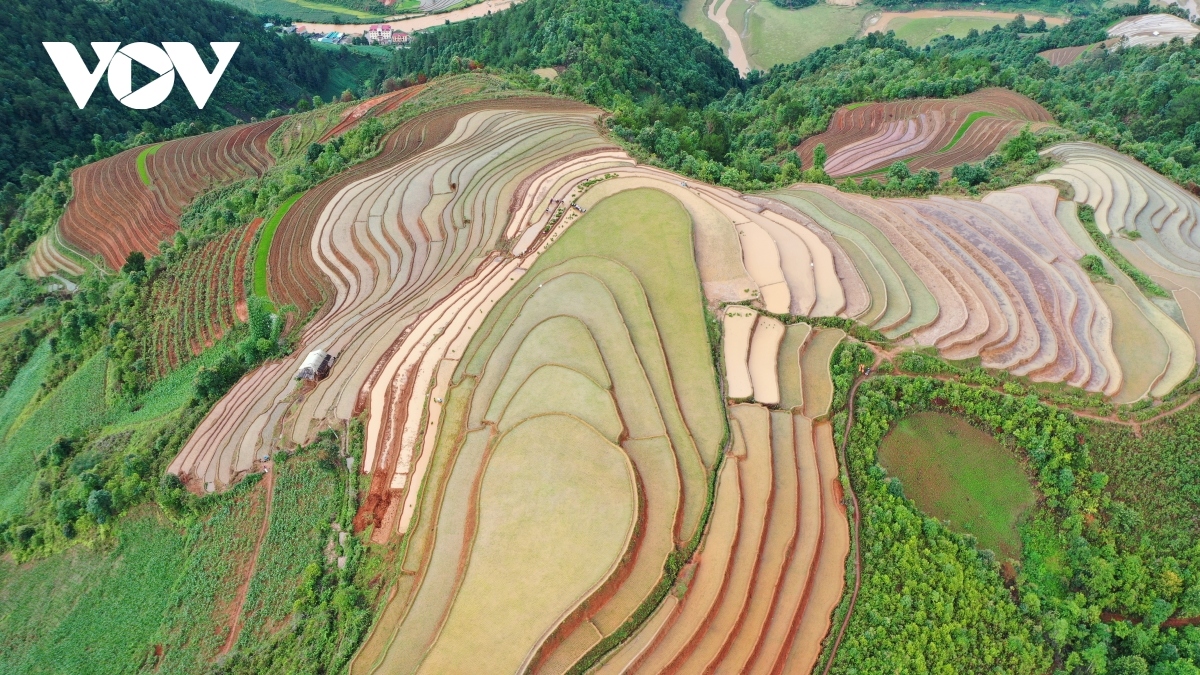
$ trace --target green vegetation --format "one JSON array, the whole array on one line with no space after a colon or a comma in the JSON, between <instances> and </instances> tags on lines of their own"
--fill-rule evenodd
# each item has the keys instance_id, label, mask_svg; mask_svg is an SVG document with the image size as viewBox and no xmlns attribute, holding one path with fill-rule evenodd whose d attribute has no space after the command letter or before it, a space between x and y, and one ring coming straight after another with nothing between
<instances>
[{"instance_id":1,"label":"green vegetation","mask_svg":"<svg viewBox=\"0 0 1200 675\"><path fill-rule=\"evenodd\" d=\"M256 15L303 21L338 23L357 20L361 22L368 22L384 19L395 14L414 9L413 2L407 1L388 7L375 0L220 0L224 2Z\"/></svg>"},{"instance_id":2,"label":"green vegetation","mask_svg":"<svg viewBox=\"0 0 1200 675\"><path fill-rule=\"evenodd\" d=\"M4 648L0 653L0 669L8 673L86 672L99 674L128 672L139 667L152 651L152 640L169 605L180 562L186 557L186 537L151 511L128 519L114 538L114 546L97 552L80 548L36 563L18 566L6 558L0 558L0 634L4 635Z\"/></svg>"},{"instance_id":3,"label":"green vegetation","mask_svg":"<svg viewBox=\"0 0 1200 675\"><path fill-rule=\"evenodd\" d=\"M253 284L253 294L264 299L268 299L267 282L267 269L271 244L275 233L279 224L295 202L304 194L298 192L282 202L271 217L264 225L255 250Z\"/></svg>"},{"instance_id":4,"label":"green vegetation","mask_svg":"<svg viewBox=\"0 0 1200 675\"><path fill-rule=\"evenodd\" d=\"M945 36L952 36L956 38L965 38L971 31L982 32L988 31L997 24L1004 24L1003 20L991 17L975 17L947 16L945 17L915 18L901 17L893 19L888 25L888 29L895 32L896 37L915 47L921 47L938 38Z\"/></svg>"},{"instance_id":5,"label":"green vegetation","mask_svg":"<svg viewBox=\"0 0 1200 675\"><path fill-rule=\"evenodd\" d=\"M0 400L0 442L5 439L17 418L41 391L41 385L49 370L51 349L49 341L43 341L16 375Z\"/></svg>"},{"instance_id":6,"label":"green vegetation","mask_svg":"<svg viewBox=\"0 0 1200 675\"><path fill-rule=\"evenodd\" d=\"M152 184L152 180L148 173L146 165L147 157L156 154L158 150L162 147L162 143L158 143L144 149L137 157L137 169L142 182L149 188Z\"/></svg>"},{"instance_id":7,"label":"green vegetation","mask_svg":"<svg viewBox=\"0 0 1200 675\"><path fill-rule=\"evenodd\" d=\"M17 418L4 441L4 452L0 454L0 515L17 511L23 506L44 454L56 438L73 436L101 420L105 411L105 394L107 361L101 353L93 357L42 401L28 407ZM81 464L73 465L79 474L91 467L85 467ZM86 499L89 494L82 494L81 498Z\"/></svg>"},{"instance_id":8,"label":"green vegetation","mask_svg":"<svg viewBox=\"0 0 1200 675\"><path fill-rule=\"evenodd\" d=\"M748 39L744 40L751 64L763 71L780 64L792 63L824 47L832 47L856 35L869 10L863 6L843 6L809 0L796 0L797 4L790 6L783 4L792 0L771 0L771 2L757 2L749 15Z\"/></svg>"},{"instance_id":9,"label":"green vegetation","mask_svg":"<svg viewBox=\"0 0 1200 675\"><path fill-rule=\"evenodd\" d=\"M94 137L116 139L196 121L208 130L214 123L226 126L236 121L233 109L244 119L266 116L273 108L285 110L299 97L320 91L333 66L333 60L315 50L303 38L264 31L259 17L212 0L116 0L104 3L78 3L67 0L19 0L6 8L6 21L0 29L0 77L10 98L0 108L0 185L12 183L5 196L12 199L35 190L37 174L50 171L54 161L92 153ZM157 42L171 35L195 43L209 59L208 41L240 41L237 56L228 66L210 104L200 111L181 85L163 104L147 110L132 110L117 102L103 86L95 90L86 108L77 107L41 43L70 38L90 65L95 59L88 42L113 40ZM0 222L9 220L9 208L0 204Z\"/></svg>"},{"instance_id":10,"label":"green vegetation","mask_svg":"<svg viewBox=\"0 0 1200 675\"><path fill-rule=\"evenodd\" d=\"M860 386L848 451L851 475L863 513L863 585L849 630L832 672L901 667L919 662L930 671L974 662L973 650L989 649L989 664L1005 663L1006 672L1046 672L1050 651L1067 672L1189 672L1200 652L1200 632L1193 628L1155 628L1167 617L1200 615L1200 596L1193 592L1200 566L1195 559L1195 496L1185 484L1192 480L1190 453L1194 412L1144 428L1145 442L1125 426L1074 420L1069 414L1043 405L1016 382L954 367L931 357L909 364L921 369L959 375L959 382L916 377L875 377ZM977 429L988 429L1036 475L1040 500L1019 526L1022 565L1003 574L1019 603L1012 603L992 556L975 550L976 536L955 534L904 497L906 490L876 463L878 457L895 469L884 435L905 420L924 413L951 415ZM850 343L835 353L833 372L838 393L848 390L856 365L872 358L864 348ZM922 626L958 635L963 639L948 641L923 633ZM888 624L898 621L914 632L894 639ZM959 611L980 612L980 618L959 624ZM947 593L955 598L954 610L940 603ZM844 410L835 417L835 430L846 421ZM918 612L937 619L923 625ZM927 438L937 430L924 429L917 432ZM1010 636L1002 645L996 636Z\"/></svg>"},{"instance_id":11,"label":"green vegetation","mask_svg":"<svg viewBox=\"0 0 1200 675\"><path fill-rule=\"evenodd\" d=\"M1086 271L1093 280L1100 280L1109 283L1114 283L1112 276L1106 271L1103 261L1100 257L1093 254L1085 254L1078 262L1082 268Z\"/></svg>"},{"instance_id":12,"label":"green vegetation","mask_svg":"<svg viewBox=\"0 0 1200 675\"><path fill-rule=\"evenodd\" d=\"M737 72L717 47L653 4L632 0L529 0L506 11L478 20L459 23L414 35L408 48L398 51L389 66L389 74L402 78L465 71L470 60L501 68L524 69L565 65L567 69L551 83L530 75L530 84L607 107L638 98L696 107L702 106L740 85Z\"/></svg>"},{"instance_id":13,"label":"green vegetation","mask_svg":"<svg viewBox=\"0 0 1200 675\"><path fill-rule=\"evenodd\" d=\"M1096 223L1094 209L1087 205L1080 205L1077 212L1079 219L1098 248L1148 296L1154 297L1171 298L1170 294L1147 275L1131 263L1120 252L1099 229Z\"/></svg>"},{"instance_id":14,"label":"green vegetation","mask_svg":"<svg viewBox=\"0 0 1200 675\"><path fill-rule=\"evenodd\" d=\"M945 521L952 530L974 535L982 548L990 549L1007 558L1019 559L1021 545L1017 525L1022 516L1033 506L1035 499L1022 468L1010 452L985 433L952 416L936 413L921 413L899 420L880 444L878 458L881 465L900 481L905 495L913 500L921 511Z\"/></svg>"},{"instance_id":15,"label":"green vegetation","mask_svg":"<svg viewBox=\"0 0 1200 675\"><path fill-rule=\"evenodd\" d=\"M0 665L5 673L75 672L126 673L149 667L161 673L206 672L228 638L237 587L246 581L266 503L265 483L255 475L227 494L184 499L173 523L151 505L130 516L95 551L79 547L56 556L18 566L0 557L0 634L5 636ZM247 598L243 638L221 667L221 672L268 672L315 673L326 664L345 664L369 622L367 579L360 577L363 548L354 536L334 549L349 557L344 570L322 553L331 538L330 522L349 519L340 500L348 475L331 460L327 436L290 459L279 461L270 523ZM283 617L264 630L258 616ZM296 611L296 621L285 621Z\"/></svg>"},{"instance_id":16,"label":"green vegetation","mask_svg":"<svg viewBox=\"0 0 1200 675\"><path fill-rule=\"evenodd\" d=\"M996 114L988 111L976 111L969 114L968 116L956 132L954 136L948 144L939 150L939 152L945 152L953 148L961 139L973 124L980 118L992 116L996 116Z\"/></svg>"}]
</instances>

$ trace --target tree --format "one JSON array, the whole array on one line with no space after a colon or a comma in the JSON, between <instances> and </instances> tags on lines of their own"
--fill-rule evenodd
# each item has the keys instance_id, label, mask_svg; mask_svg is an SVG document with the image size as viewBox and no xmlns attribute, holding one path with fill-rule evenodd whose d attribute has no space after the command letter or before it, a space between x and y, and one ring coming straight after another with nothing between
<instances>
[{"instance_id":1,"label":"tree","mask_svg":"<svg viewBox=\"0 0 1200 675\"><path fill-rule=\"evenodd\" d=\"M827 153L825 145L821 143L814 148L814 157L813 168L824 171L825 164L827 159Z\"/></svg>"},{"instance_id":2,"label":"tree","mask_svg":"<svg viewBox=\"0 0 1200 675\"><path fill-rule=\"evenodd\" d=\"M129 253L122 268L122 272L128 275L136 273L140 273L145 271L146 258L144 253L140 251L134 250Z\"/></svg>"},{"instance_id":3,"label":"tree","mask_svg":"<svg viewBox=\"0 0 1200 675\"><path fill-rule=\"evenodd\" d=\"M92 491L88 499L86 508L89 514L92 515L99 524L104 524L108 519L112 512L113 500L112 495L108 490L102 489L98 489Z\"/></svg>"}]
</instances>

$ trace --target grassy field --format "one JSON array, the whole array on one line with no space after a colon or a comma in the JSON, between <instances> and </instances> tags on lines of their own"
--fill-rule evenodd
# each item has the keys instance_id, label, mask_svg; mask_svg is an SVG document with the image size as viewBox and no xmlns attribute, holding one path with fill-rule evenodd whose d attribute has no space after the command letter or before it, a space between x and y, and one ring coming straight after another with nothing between
<instances>
[{"instance_id":1,"label":"grassy field","mask_svg":"<svg viewBox=\"0 0 1200 675\"><path fill-rule=\"evenodd\" d=\"M765 0L756 3L749 17L749 32L746 49L751 66L766 70L775 65L794 62L822 47L838 44L857 34L868 10L859 6L853 7L832 5L823 3L796 10L783 9ZM734 17L731 9L730 20L734 25Z\"/></svg>"},{"instance_id":2,"label":"grassy field","mask_svg":"<svg viewBox=\"0 0 1200 675\"><path fill-rule=\"evenodd\" d=\"M265 483L252 478L225 495L208 498L210 506L194 524L183 528L166 520L156 506L146 506L121 520L110 546L92 550L79 547L50 558L16 566L7 558L0 558L0 672L15 675L29 673L131 673L145 669L164 674L207 672L227 638L235 593L245 579L265 508ZM255 617L289 617L303 567L319 560L330 520L338 515L341 477L307 458L280 464L269 532L252 583ZM255 634L253 642L261 646L263 634ZM286 624L278 619L271 625L276 630Z\"/></svg>"},{"instance_id":3,"label":"grassy field","mask_svg":"<svg viewBox=\"0 0 1200 675\"><path fill-rule=\"evenodd\" d=\"M707 17L707 6L714 0L686 0L680 14L680 18L685 24L699 31L709 41L725 50L728 46L720 27Z\"/></svg>"},{"instance_id":4,"label":"grassy field","mask_svg":"<svg viewBox=\"0 0 1200 675\"><path fill-rule=\"evenodd\" d=\"M50 363L51 349L48 341L44 341L35 351L30 359L20 371L0 401L0 442L4 441L11 427L21 413L37 394L48 371ZM0 463L3 463L3 454L0 454Z\"/></svg>"},{"instance_id":5,"label":"grassy field","mask_svg":"<svg viewBox=\"0 0 1200 675\"><path fill-rule=\"evenodd\" d=\"M311 459L300 458L277 462L275 495L272 506L270 528L262 546L255 575L248 588L243 616L244 627L237 645L239 649L251 649L285 624L292 611L292 604L306 566L320 562L321 550L329 536L331 522L338 517L342 498L341 476Z\"/></svg>"},{"instance_id":6,"label":"grassy field","mask_svg":"<svg viewBox=\"0 0 1200 675\"><path fill-rule=\"evenodd\" d=\"M163 144L159 143L148 147L142 150L137 157L137 169L142 182L148 187L152 184L146 165L146 160L148 156L156 154Z\"/></svg>"},{"instance_id":7,"label":"grassy field","mask_svg":"<svg viewBox=\"0 0 1200 675\"><path fill-rule=\"evenodd\" d=\"M17 510L23 503L36 471L36 459L57 437L69 435L100 420L105 412L105 390L107 358L101 353L94 356L63 382L47 397L30 410L26 409L11 426L0 453L0 512ZM27 392L30 386L37 386L28 381L21 390Z\"/></svg>"},{"instance_id":8,"label":"grassy field","mask_svg":"<svg viewBox=\"0 0 1200 675\"><path fill-rule=\"evenodd\" d=\"M1022 517L1035 503L1035 494L1018 460L992 437L958 418L938 413L921 413L899 421L883 440L878 453L878 460L892 476L899 478L905 495L913 500L920 509L937 518L948 521L952 530L975 535L980 547L990 549L1007 558L1019 559L1021 546L1018 525Z\"/></svg>"},{"instance_id":9,"label":"grassy field","mask_svg":"<svg viewBox=\"0 0 1200 675\"><path fill-rule=\"evenodd\" d=\"M316 0L223 0L223 1L256 14L277 16L298 21L341 23L345 21L360 21L367 23L408 11L414 11L419 5L419 1L403 0L391 8L396 11L385 14L376 14Z\"/></svg>"},{"instance_id":10,"label":"grassy field","mask_svg":"<svg viewBox=\"0 0 1200 675\"><path fill-rule=\"evenodd\" d=\"M912 46L922 46L939 37L946 35L952 35L957 38L965 37L972 29L985 32L998 24L1008 23L1002 19L992 18L944 17L930 18L908 18L900 17L892 20L888 27L896 32L896 37L904 40Z\"/></svg>"},{"instance_id":11,"label":"grassy field","mask_svg":"<svg viewBox=\"0 0 1200 675\"><path fill-rule=\"evenodd\" d=\"M280 205L276 211L265 225L257 243L254 262L253 294L268 300L267 281L267 268L271 244L276 231L283 218L294 204L305 193L299 193L290 197Z\"/></svg>"}]
</instances>

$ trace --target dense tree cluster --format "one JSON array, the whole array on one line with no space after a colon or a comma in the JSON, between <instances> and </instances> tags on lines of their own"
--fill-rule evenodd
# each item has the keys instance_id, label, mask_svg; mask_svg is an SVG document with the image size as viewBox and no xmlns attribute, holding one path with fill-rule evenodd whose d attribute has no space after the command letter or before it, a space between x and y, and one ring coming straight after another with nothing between
<instances>
[{"instance_id":1,"label":"dense tree cluster","mask_svg":"<svg viewBox=\"0 0 1200 675\"><path fill-rule=\"evenodd\" d=\"M718 48L657 5L635 0L532 0L481 20L458 23L414 36L408 49L399 50L388 67L390 76L437 75L462 69L474 61L496 68L566 67L551 85L554 91L608 108L620 101L639 101L650 98L697 109L740 85L738 73Z\"/></svg>"},{"instance_id":2,"label":"dense tree cluster","mask_svg":"<svg viewBox=\"0 0 1200 675\"><path fill-rule=\"evenodd\" d=\"M798 178L792 151L802 140L825 130L835 110L850 103L924 97L954 97L990 86L1008 87L1039 101L1070 131L1130 154L1181 183L1200 180L1200 44L1178 42L1154 48L1095 50L1073 66L1058 69L1036 55L1046 49L1098 42L1106 38L1105 29L1124 16L1150 9L1127 4L1048 30L1019 21L962 39L944 38L917 50L891 35L874 34L820 50L794 64L776 66L766 75L751 74L745 91L736 91L700 110L653 100L618 102L612 120L613 131L646 158L689 175L741 189L762 189L791 182ZM962 175L966 182L982 183L986 174L977 169Z\"/></svg>"},{"instance_id":3,"label":"dense tree cluster","mask_svg":"<svg viewBox=\"0 0 1200 675\"><path fill-rule=\"evenodd\" d=\"M0 184L18 181L23 172L44 173L58 158L91 153L94 134L110 139L141 130L170 127L182 121L227 125L237 118L266 115L272 108L287 109L298 97L318 91L325 83L332 65L331 57L296 36L282 36L263 30L261 19L225 3L208 0L116 0L104 3L63 0L16 0L0 16L0 111ZM75 44L86 64L94 68L96 59L89 43L93 41L145 42L182 41L193 43L210 69L216 61L207 45L213 41L237 41L241 44L203 111L197 109L186 89L177 82L172 94L163 104L148 110L132 110L115 101L102 80L85 109L78 109L41 42L66 40Z\"/></svg>"},{"instance_id":4,"label":"dense tree cluster","mask_svg":"<svg viewBox=\"0 0 1200 675\"><path fill-rule=\"evenodd\" d=\"M863 512L863 586L835 672L952 672L966 662L1005 672L1047 672L1052 660L1067 672L1114 673L1200 673L1200 628L1162 626L1169 617L1200 615L1200 548L1194 545L1194 518L1170 526L1173 534L1188 537L1137 536L1148 513L1115 498L1107 474L1094 470L1091 450L1094 428L1012 386L1012 394L992 388L998 381L973 376L928 354L913 353L898 364L903 370L959 376L959 381L890 375L868 380L859 388L848 450L849 471ZM957 415L997 436L1025 462L1042 499L1022 527L1023 561L1003 579L990 551L976 551L973 537L956 535L935 519L924 516L875 460L875 451L895 420L925 410ZM845 345L834 355L833 370L838 392L848 389L857 365L872 358L861 345ZM1139 462L1133 446L1097 433L1095 438L1125 456L1124 463ZM1122 479L1123 495L1129 501L1136 489L1149 490L1145 481ZM1187 490L1182 496L1154 497L1179 502L1170 513L1186 511ZM1105 465L1138 474L1106 458ZM845 423L845 411L835 417L836 429Z\"/></svg>"}]
</instances>

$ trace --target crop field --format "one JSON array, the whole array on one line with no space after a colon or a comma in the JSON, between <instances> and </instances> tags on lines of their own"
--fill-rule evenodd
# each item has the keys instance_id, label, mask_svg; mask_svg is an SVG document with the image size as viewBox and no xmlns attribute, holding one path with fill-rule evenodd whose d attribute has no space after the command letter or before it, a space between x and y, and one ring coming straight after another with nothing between
<instances>
[{"instance_id":1,"label":"crop field","mask_svg":"<svg viewBox=\"0 0 1200 675\"><path fill-rule=\"evenodd\" d=\"M18 511L22 506L36 471L36 459L60 436L67 436L100 420L105 412L105 390L107 359L102 352L91 358L49 395L31 405L27 404L11 424L3 441L4 451L0 455L0 513ZM13 407L23 399L28 400L30 390L40 386L40 364L31 362L34 367L18 388L16 381L4 399L13 396Z\"/></svg>"},{"instance_id":2,"label":"crop field","mask_svg":"<svg viewBox=\"0 0 1200 675\"><path fill-rule=\"evenodd\" d=\"M856 35L868 10L859 6L845 6L822 2L799 9L784 9L765 0L754 4L750 15L746 51L752 65L765 71L778 64L795 62L820 48L839 44Z\"/></svg>"},{"instance_id":3,"label":"crop field","mask_svg":"<svg viewBox=\"0 0 1200 675\"><path fill-rule=\"evenodd\" d=\"M1188 43L1200 33L1200 27L1185 19L1168 14L1149 14L1126 18L1108 29L1108 37L1121 40L1122 44L1128 47L1145 46L1150 47L1165 44L1177 37Z\"/></svg>"},{"instance_id":4,"label":"crop field","mask_svg":"<svg viewBox=\"0 0 1200 675\"><path fill-rule=\"evenodd\" d=\"M154 317L155 330L151 330L146 349L155 378L164 376L210 347L239 322L247 319L244 273L247 256L262 219L257 219L246 227L232 230L189 252L186 260L170 272L155 279L147 309Z\"/></svg>"},{"instance_id":5,"label":"crop field","mask_svg":"<svg viewBox=\"0 0 1200 675\"><path fill-rule=\"evenodd\" d=\"M43 278L62 273L71 276L81 276L85 271L84 267L70 256L59 248L57 242L57 226L38 239L26 264L24 270L31 278Z\"/></svg>"},{"instance_id":6,"label":"crop field","mask_svg":"<svg viewBox=\"0 0 1200 675\"><path fill-rule=\"evenodd\" d=\"M364 22L376 21L388 18L393 13L383 14L376 14L329 2L322 2L318 0L221 0L258 15L276 15L298 21L329 21L334 18ZM394 6L398 14L402 4L406 5L415 3L403 2Z\"/></svg>"},{"instance_id":7,"label":"crop field","mask_svg":"<svg viewBox=\"0 0 1200 675\"><path fill-rule=\"evenodd\" d=\"M867 261L885 281L894 275L901 259L934 298L932 317L923 309L922 323L914 325L910 308L901 331L878 320L874 327L895 336L910 332L918 344L935 346L950 359L981 358L984 365L1047 382L1059 382L1112 396L1122 391L1124 368L1113 346L1113 312L1076 261L1084 255L1058 218L1057 191L1043 186L1023 186L987 195L981 202L936 197L928 199L872 199L816 187L779 193L780 198L814 212L822 206L827 220L832 213L814 194L857 216L857 222L837 213L842 233L850 234L848 224L861 236L865 221L875 228L874 239L858 238ZM1191 357L1183 354L1161 386L1173 388L1185 370L1190 372ZM914 288L911 282L889 285L888 290ZM1031 255L1030 245L1055 258Z\"/></svg>"},{"instance_id":8,"label":"crop field","mask_svg":"<svg viewBox=\"0 0 1200 675\"><path fill-rule=\"evenodd\" d=\"M808 672L814 667L830 623L830 614L841 597L849 544L849 527L838 481L838 465L828 422L815 422L800 411L770 410L760 405L741 403L729 407L734 443L720 474L709 530L690 579L680 601L664 603L645 631L613 655L599 672ZM828 381L829 352L841 337L841 331L816 330L817 336L796 346L800 369L779 360L776 368L784 390L810 389L808 378ZM783 343L797 342L790 334Z\"/></svg>"},{"instance_id":9,"label":"crop field","mask_svg":"<svg viewBox=\"0 0 1200 675\"><path fill-rule=\"evenodd\" d=\"M915 99L842 108L835 113L826 132L805 140L797 149L804 166L812 166L814 148L819 144L825 144L828 156L824 169L833 177L859 176L883 170L895 162L904 160L913 171L929 168L945 173L960 163L982 161L1005 140L1029 124L1034 131L1054 124L1050 113L1030 99L1005 89L987 88L955 99Z\"/></svg>"},{"instance_id":10,"label":"crop field","mask_svg":"<svg viewBox=\"0 0 1200 675\"><path fill-rule=\"evenodd\" d=\"M1024 470L1014 455L1002 446L990 435L971 426L959 418L939 413L920 413L899 421L882 441L878 453L879 463L901 482L906 496L913 500L922 511L948 522L952 529L974 535L982 548L991 549L1002 557L1020 560L1021 542L1017 527L1022 517L1035 504L1035 495Z\"/></svg>"},{"instance_id":11,"label":"crop field","mask_svg":"<svg viewBox=\"0 0 1200 675\"><path fill-rule=\"evenodd\" d=\"M278 226L294 204L305 194L301 193L290 197L280 204L276 211L267 222L261 235L258 239L255 249L252 289L253 294L264 299L269 299L267 287L268 267L271 248Z\"/></svg>"},{"instance_id":12,"label":"crop field","mask_svg":"<svg viewBox=\"0 0 1200 675\"><path fill-rule=\"evenodd\" d=\"M1084 55L1098 48L1109 49L1119 44L1120 38L1087 45L1051 49L1038 53L1053 65L1061 68L1071 65Z\"/></svg>"},{"instance_id":13,"label":"crop field","mask_svg":"<svg viewBox=\"0 0 1200 675\"><path fill-rule=\"evenodd\" d=\"M212 187L263 173L275 161L267 149L267 140L285 118L276 118L252 124L238 125L219 131L162 143L153 154L146 148L133 148L117 155L82 167L72 174L73 195L58 225L58 232L67 245L90 256L99 256L111 269L120 269L130 251L140 251L149 256L159 252L159 243L178 231L178 219L183 210L196 196Z\"/></svg>"},{"instance_id":14,"label":"crop field","mask_svg":"<svg viewBox=\"0 0 1200 675\"><path fill-rule=\"evenodd\" d=\"M1054 146L1043 152L1063 163L1037 178L1065 182L1073 188L1073 200L1094 209L1095 227L1135 269L1125 271L1144 289L1148 282L1157 283L1169 292L1180 308L1193 342L1200 343L1200 307L1196 301L1200 287L1200 246L1192 237L1200 219L1200 199L1135 160L1103 147L1086 143L1067 143ZM1186 358L1174 359L1178 340L1167 335L1173 353L1170 373L1155 387L1154 396L1161 396L1185 378L1192 365ZM1132 299L1146 291L1127 289ZM1146 281L1139 280L1133 274L1150 275ZM1073 216L1063 221L1082 225ZM1113 262L1108 255L1108 266L1116 268Z\"/></svg>"},{"instance_id":15,"label":"crop field","mask_svg":"<svg viewBox=\"0 0 1200 675\"><path fill-rule=\"evenodd\" d=\"M535 632L505 650L518 666L528 659L539 668L568 667L604 637L620 627L657 584L666 555L679 543L693 537L705 499L706 467L713 463L724 431L704 327L699 282L691 254L689 221L679 203L662 193L643 189L623 192L598 202L543 253L489 315L487 322L462 357L461 382L477 380L467 416L468 428L495 419L507 435L491 441L500 453L507 438L539 420L564 419L560 424L584 426L602 448L626 436L619 455L635 474L641 491L638 536L601 558L603 565L584 587L558 592L551 606L559 608L534 621L535 606L520 609ZM422 620L432 611L450 616L421 668L428 669L469 644L467 627L455 628L458 607L476 608L483 599L464 596L474 570L486 558L471 552L463 585L456 597L441 579L449 562L440 552L458 550L448 516L463 513L458 503L479 470L463 463L474 451L475 431L467 435L444 493L429 565L411 600L410 618L398 626L392 645L379 660L388 670L421 662L422 653L409 653L405 646L430 643L438 629ZM573 372L602 398L582 407L557 389L546 389L538 375L551 370ZM525 556L533 578L563 563ZM524 491L528 496L555 489L537 474L537 486ZM619 518L596 530L626 536ZM608 427L614 407L619 425L606 440L600 430ZM635 229L627 215L636 208L640 221ZM481 519L489 518L480 494ZM485 488L492 469L490 462L483 478ZM523 395L539 405L520 404ZM509 418L520 413L530 422ZM678 457L664 466L663 458Z\"/></svg>"},{"instance_id":16,"label":"crop field","mask_svg":"<svg viewBox=\"0 0 1200 675\"><path fill-rule=\"evenodd\" d=\"M267 295L279 306L294 304L303 316L322 306L335 294L334 286L308 248L324 208L344 189L356 181L402 162L443 142L454 129L460 112L447 111L445 107L459 98L471 95L496 95L487 79L462 76L422 88L412 87L403 91L418 90L415 96L405 99L411 108L433 110L403 123L389 133L376 156L358 164L309 190L283 218L273 239L267 266L271 271L267 283ZM271 140L271 151L284 157L306 151L308 144L321 138L328 130L341 123L343 111L331 110L316 118L315 111L280 129ZM483 108L502 104L498 102L481 101L469 104Z\"/></svg>"},{"instance_id":17,"label":"crop field","mask_svg":"<svg viewBox=\"0 0 1200 675\"><path fill-rule=\"evenodd\" d=\"M314 212L305 206L321 188L306 193L284 217L274 238L268 269L272 276L299 270L280 250L286 247L300 260L317 250L325 282L334 288L324 313L306 327L298 350L287 360L269 363L238 383L207 416L170 469L200 483L224 487L249 468L257 445L271 445L291 391L297 361L318 346L338 356L343 365L304 400L292 437L301 442L309 436L310 424L332 412L342 419L351 418L361 391L369 392L366 404L373 413L368 427L365 469L375 469L377 449L383 446L385 467L401 459L399 477L408 474L430 375L470 316L446 311L453 304L473 308L492 304L516 266L491 255L481 267L479 260L499 237L503 226L495 216L508 205L498 203L504 191L519 183L528 168L579 153L590 158L607 150L592 128L592 108L537 97L441 110L413 126L402 127L387 141L390 149L407 139L432 141L425 128L439 124L448 140L388 166L389 149L374 160L375 173L323 198L330 205ZM423 388L413 403L418 413L398 430L380 423L405 406L403 386L391 387L396 377L417 379ZM387 211L389 238L370 238L380 221L343 217L343 211L377 208ZM312 243L299 241L288 220L321 215L329 215L310 223ZM457 161L491 150L491 161L459 168ZM446 301L436 310L417 317L412 310L434 300ZM273 277L268 285L273 300L283 304L289 297L280 298ZM390 490L391 469L381 473L382 491ZM411 371L415 360L428 376ZM395 343L403 335L410 338L404 346Z\"/></svg>"},{"instance_id":18,"label":"crop field","mask_svg":"<svg viewBox=\"0 0 1200 675\"><path fill-rule=\"evenodd\" d=\"M29 404L40 392L42 383L49 369L52 352L48 341L43 341L34 352L28 362L23 366L10 386L0 399L0 441L5 441L13 424Z\"/></svg>"},{"instance_id":19,"label":"crop field","mask_svg":"<svg viewBox=\"0 0 1200 675\"><path fill-rule=\"evenodd\" d=\"M149 667L160 673L188 673L207 668L224 650L236 609L235 598L245 583L264 513L267 481L259 481L217 498L199 520L182 531L149 505L120 520L112 549L91 550L80 547L52 558L15 566L8 558L0 559L0 635L4 635L0 669L6 673L83 672L102 674L130 672ZM341 478L303 457L279 464L276 492L267 534L250 588L254 604L247 604L246 625L263 631L254 635L258 645L271 636L257 617L272 617L271 632L286 625L304 566L320 560L330 521L339 513Z\"/></svg>"},{"instance_id":20,"label":"crop field","mask_svg":"<svg viewBox=\"0 0 1200 675\"><path fill-rule=\"evenodd\" d=\"M949 16L922 18L909 18L901 16L889 21L888 28L895 31L896 37L904 40L914 47L920 47L939 37L949 35L962 39L972 30L986 32L996 25L1008 23L1000 19L983 17Z\"/></svg>"}]
</instances>

